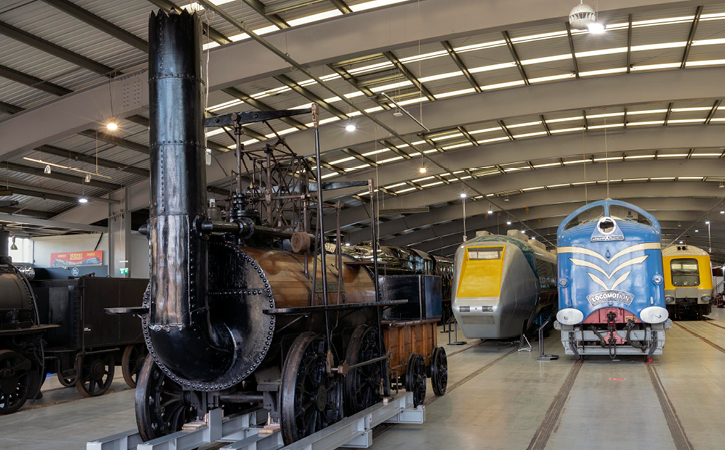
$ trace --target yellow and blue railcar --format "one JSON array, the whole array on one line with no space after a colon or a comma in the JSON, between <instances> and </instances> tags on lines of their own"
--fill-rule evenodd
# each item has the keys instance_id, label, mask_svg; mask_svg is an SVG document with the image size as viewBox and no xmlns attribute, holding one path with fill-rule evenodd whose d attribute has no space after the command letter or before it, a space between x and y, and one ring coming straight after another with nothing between
<instances>
[{"instance_id":1,"label":"yellow and blue railcar","mask_svg":"<svg viewBox=\"0 0 725 450\"><path fill-rule=\"evenodd\" d=\"M674 245L663 249L663 263L665 283L665 295L668 312L672 318L679 319L690 317L701 319L703 315L710 315L713 298L713 282L711 262L709 254L704 250L694 246L686 245Z\"/></svg>"},{"instance_id":2,"label":"yellow and blue railcar","mask_svg":"<svg viewBox=\"0 0 725 450\"><path fill-rule=\"evenodd\" d=\"M507 236L491 235L485 232L459 246L455 254L452 296L453 313L466 338L506 339L519 336L554 312L556 307L556 256L550 252L539 241L531 240L522 232L510 229Z\"/></svg>"}]
</instances>

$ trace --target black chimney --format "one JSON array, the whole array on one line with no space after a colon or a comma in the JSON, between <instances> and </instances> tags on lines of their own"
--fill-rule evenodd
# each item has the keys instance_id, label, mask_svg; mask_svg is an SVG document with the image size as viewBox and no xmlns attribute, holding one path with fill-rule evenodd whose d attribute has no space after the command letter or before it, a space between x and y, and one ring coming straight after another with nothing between
<instances>
[{"instance_id":1,"label":"black chimney","mask_svg":"<svg viewBox=\"0 0 725 450\"><path fill-rule=\"evenodd\" d=\"M206 181L204 119L204 83L202 67L201 21L199 16L184 11L180 13L161 11L151 15L149 26L150 164L151 199L149 228L150 248L150 311L147 329L156 363L176 381L204 382L213 381L231 365L232 353L222 342L229 344L228 336L219 336L210 325L208 298L208 245L198 231L205 212Z\"/></svg>"}]
</instances>

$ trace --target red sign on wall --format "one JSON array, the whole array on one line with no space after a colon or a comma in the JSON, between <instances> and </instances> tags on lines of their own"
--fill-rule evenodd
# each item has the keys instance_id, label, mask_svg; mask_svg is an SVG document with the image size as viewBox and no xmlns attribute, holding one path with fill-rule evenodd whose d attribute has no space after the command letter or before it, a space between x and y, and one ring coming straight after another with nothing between
<instances>
[{"instance_id":1,"label":"red sign on wall","mask_svg":"<svg viewBox=\"0 0 725 450\"><path fill-rule=\"evenodd\" d=\"M50 267L56 267L88 266L101 266L103 262L103 250L98 250L96 251L74 252L51 253Z\"/></svg>"}]
</instances>

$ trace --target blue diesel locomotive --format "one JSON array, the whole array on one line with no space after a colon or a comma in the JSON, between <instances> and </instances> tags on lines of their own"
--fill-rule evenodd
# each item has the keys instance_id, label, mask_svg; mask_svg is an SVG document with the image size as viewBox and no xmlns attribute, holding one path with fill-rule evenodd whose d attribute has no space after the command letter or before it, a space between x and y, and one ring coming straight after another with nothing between
<instances>
[{"instance_id":1,"label":"blue diesel locomotive","mask_svg":"<svg viewBox=\"0 0 725 450\"><path fill-rule=\"evenodd\" d=\"M644 355L648 361L655 355L660 355L665 342L665 332L672 324L668 317L664 292L660 225L652 215L631 204L613 200L605 200L591 203L573 212L560 225L557 232L558 242L558 270L559 310L555 327L561 330L561 338L566 354L575 356L592 355Z\"/></svg>"}]
</instances>

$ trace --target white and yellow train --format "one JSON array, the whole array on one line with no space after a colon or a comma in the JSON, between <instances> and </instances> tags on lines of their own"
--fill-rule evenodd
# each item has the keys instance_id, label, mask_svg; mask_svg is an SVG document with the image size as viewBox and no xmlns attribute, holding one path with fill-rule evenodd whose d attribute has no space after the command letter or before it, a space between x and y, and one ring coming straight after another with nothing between
<instances>
[{"instance_id":1,"label":"white and yellow train","mask_svg":"<svg viewBox=\"0 0 725 450\"><path fill-rule=\"evenodd\" d=\"M539 241L531 240L523 233L517 230L509 230L507 236L495 235L485 232L479 232L476 237L459 246L455 255L452 300L453 313L466 338L506 339L516 337L536 325L555 311L557 294L556 287L556 254L548 251Z\"/></svg>"},{"instance_id":2,"label":"white and yellow train","mask_svg":"<svg viewBox=\"0 0 725 450\"><path fill-rule=\"evenodd\" d=\"M694 246L686 245L673 245L662 250L665 285L665 291L666 305L671 318L678 319L689 317L701 319L703 315L711 314L711 307L713 300L713 283L711 262L709 254L704 250Z\"/></svg>"}]
</instances>

